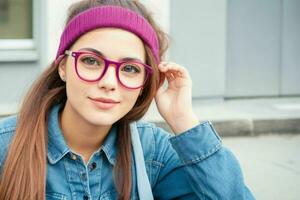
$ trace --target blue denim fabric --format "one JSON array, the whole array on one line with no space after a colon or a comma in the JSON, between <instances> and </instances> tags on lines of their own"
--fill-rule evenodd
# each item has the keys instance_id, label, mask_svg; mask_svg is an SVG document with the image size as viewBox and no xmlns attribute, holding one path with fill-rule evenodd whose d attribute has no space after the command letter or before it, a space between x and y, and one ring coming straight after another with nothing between
<instances>
[{"instance_id":1,"label":"blue denim fabric","mask_svg":"<svg viewBox=\"0 0 300 200\"><path fill-rule=\"evenodd\" d=\"M197 199L211 199L238 200L245 199L249 200L254 198L244 182L240 166L237 160L230 150L222 146L221 140L210 121L206 121L179 135L175 136L158 127L151 123L138 121L137 126L141 141L147 173L155 199L182 199L186 200ZM77 200L81 199L105 200L116 199L117 195L113 180L113 176L112 171L116 161L116 154L117 150L116 141L116 127L112 127L102 146L92 154L86 166L81 156L69 148L65 141L58 122L58 116L60 105L55 105L49 114L48 129L48 138L46 199L49 200ZM8 147L14 134L16 126L17 115L0 120L0 170L2 167L7 153ZM132 170L132 177L133 183L132 188L131 199L138 199L135 172L135 166L133 163Z\"/></svg>"}]
</instances>

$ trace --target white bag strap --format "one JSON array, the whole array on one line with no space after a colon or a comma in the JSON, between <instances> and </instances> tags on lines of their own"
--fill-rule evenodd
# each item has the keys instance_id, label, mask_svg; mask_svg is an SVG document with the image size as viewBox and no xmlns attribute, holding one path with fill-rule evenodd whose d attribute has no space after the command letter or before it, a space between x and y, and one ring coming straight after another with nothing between
<instances>
[{"instance_id":1,"label":"white bag strap","mask_svg":"<svg viewBox=\"0 0 300 200\"><path fill-rule=\"evenodd\" d=\"M130 124L131 132L131 137L133 149L135 163L136 171L137 182L139 199L144 200L154 200L151 187L146 170L144 156L142 147L137 127L136 122L134 122Z\"/></svg>"}]
</instances>

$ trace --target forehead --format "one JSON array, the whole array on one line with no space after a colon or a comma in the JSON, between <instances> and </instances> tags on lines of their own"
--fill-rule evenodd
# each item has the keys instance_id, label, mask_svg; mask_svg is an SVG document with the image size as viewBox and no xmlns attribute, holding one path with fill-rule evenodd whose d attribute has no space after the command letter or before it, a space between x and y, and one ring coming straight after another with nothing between
<instances>
[{"instance_id":1,"label":"forehead","mask_svg":"<svg viewBox=\"0 0 300 200\"><path fill-rule=\"evenodd\" d=\"M84 34L74 43L71 49L74 50L78 50L84 48L93 48L103 53L105 57L113 59L118 59L124 57L135 57L145 61L145 51L143 41L136 35L128 31L122 29L116 28L99 28Z\"/></svg>"}]
</instances>

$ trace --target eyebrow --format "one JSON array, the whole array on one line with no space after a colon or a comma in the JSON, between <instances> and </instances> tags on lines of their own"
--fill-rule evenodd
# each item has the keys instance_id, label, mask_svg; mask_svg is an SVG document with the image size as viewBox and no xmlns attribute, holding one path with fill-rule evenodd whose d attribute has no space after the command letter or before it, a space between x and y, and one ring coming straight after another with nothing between
<instances>
[{"instance_id":1,"label":"eyebrow","mask_svg":"<svg viewBox=\"0 0 300 200\"><path fill-rule=\"evenodd\" d=\"M79 51L85 50L90 51L98 55L106 58L106 56L101 52L100 51L93 48L81 48ZM121 61L137 61L141 63L145 63L143 61L138 58L132 57L125 57L118 60Z\"/></svg>"}]
</instances>

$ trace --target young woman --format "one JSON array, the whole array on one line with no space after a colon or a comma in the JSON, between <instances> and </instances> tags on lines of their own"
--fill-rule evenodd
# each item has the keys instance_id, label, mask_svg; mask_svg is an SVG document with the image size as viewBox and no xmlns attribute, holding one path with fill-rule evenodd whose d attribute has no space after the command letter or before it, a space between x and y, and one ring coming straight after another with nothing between
<instances>
[{"instance_id":1,"label":"young woman","mask_svg":"<svg viewBox=\"0 0 300 200\"><path fill-rule=\"evenodd\" d=\"M175 63L160 62L167 47L166 36L157 26L144 6L136 1L124 0L90 1L85 0L71 6L66 25L61 37L56 59L35 82L25 98L18 115L8 117L0 121L0 165L1 169L0 200L83 199L143 199L254 199L244 182L239 163L231 152L222 146L220 138L209 121L199 122L192 108L191 92L192 82L186 68ZM174 132L174 136L150 123L140 121L154 98L159 112ZM161 86L165 80L168 84L167 89Z\"/></svg>"}]
</instances>

